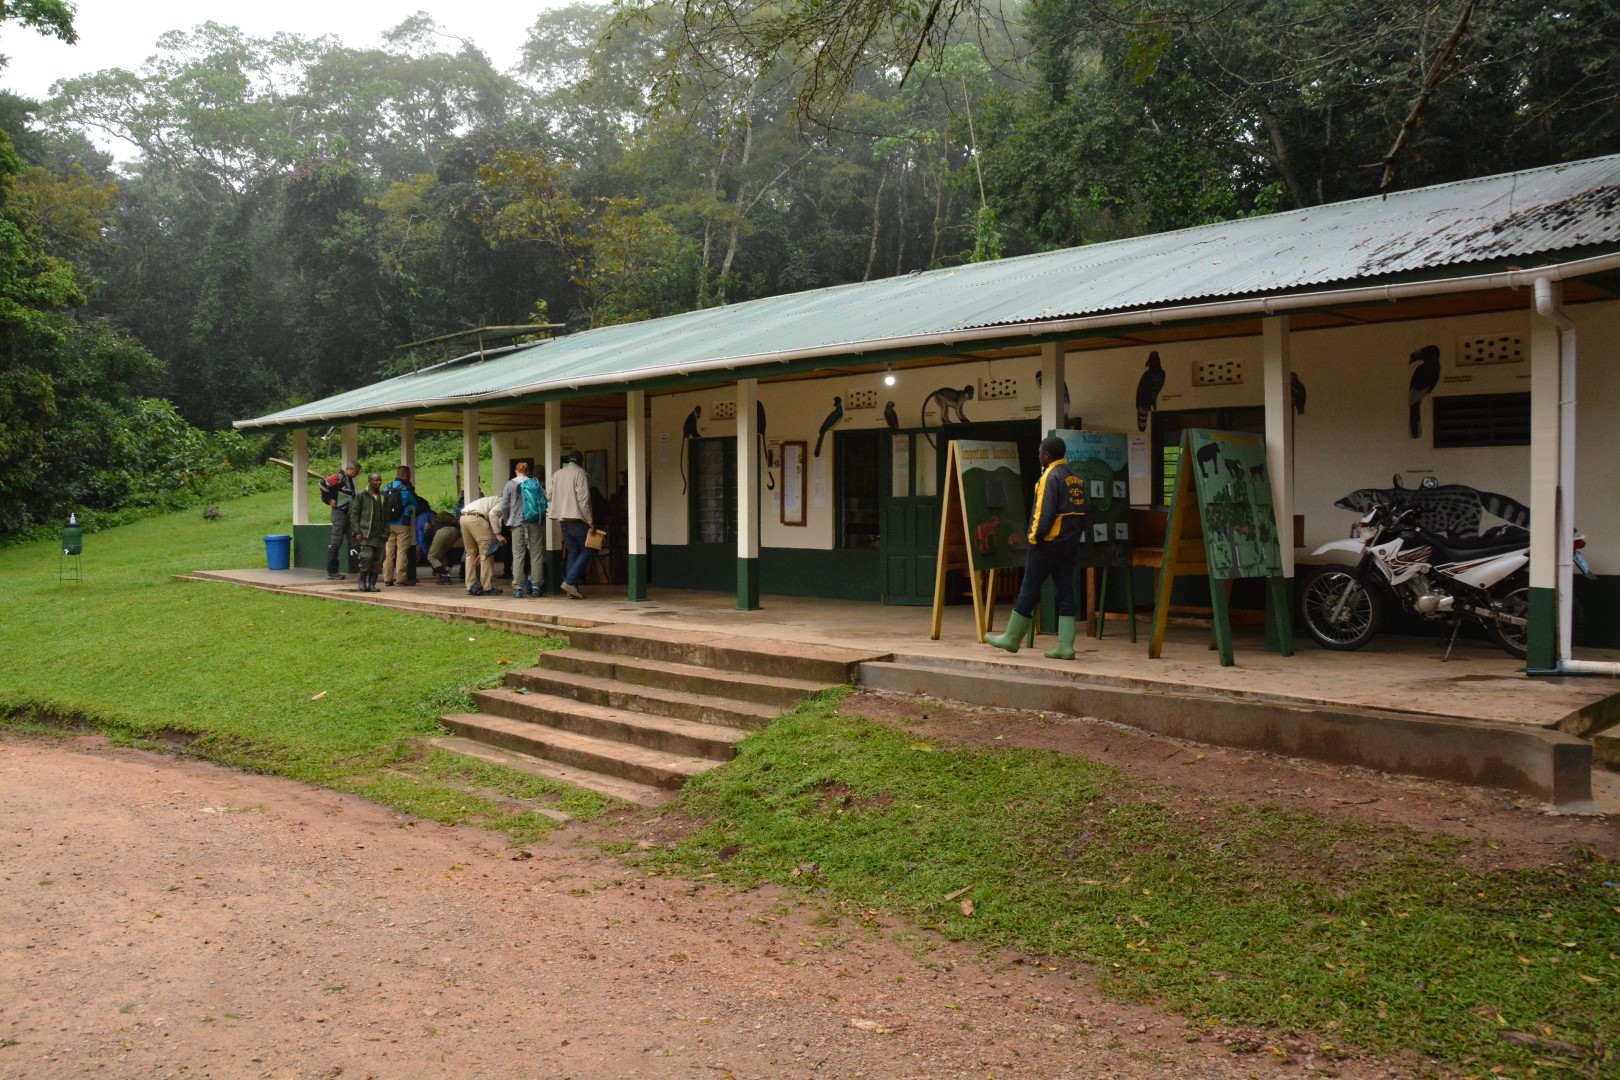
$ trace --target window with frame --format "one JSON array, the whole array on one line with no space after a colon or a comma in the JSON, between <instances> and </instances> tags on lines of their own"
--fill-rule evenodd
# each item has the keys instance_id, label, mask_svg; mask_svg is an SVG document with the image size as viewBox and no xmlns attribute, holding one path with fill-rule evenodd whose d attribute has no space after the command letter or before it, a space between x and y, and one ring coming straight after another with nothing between
<instances>
[{"instance_id":1,"label":"window with frame","mask_svg":"<svg viewBox=\"0 0 1620 1080\"><path fill-rule=\"evenodd\" d=\"M1153 493L1159 496L1158 505L1168 505L1175 486L1183 431L1191 427L1227 431L1264 433L1264 409L1261 405L1227 408L1154 412L1152 418L1153 460Z\"/></svg>"},{"instance_id":2,"label":"window with frame","mask_svg":"<svg viewBox=\"0 0 1620 1080\"><path fill-rule=\"evenodd\" d=\"M1489 394L1444 396L1432 399L1432 444L1435 449L1481 447L1528 446L1531 441L1531 396L1528 391Z\"/></svg>"}]
</instances>

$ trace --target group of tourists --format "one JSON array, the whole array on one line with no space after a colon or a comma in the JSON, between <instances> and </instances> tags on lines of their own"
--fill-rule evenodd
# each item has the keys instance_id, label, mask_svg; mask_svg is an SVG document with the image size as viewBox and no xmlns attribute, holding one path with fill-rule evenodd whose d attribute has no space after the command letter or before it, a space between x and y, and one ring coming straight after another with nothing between
<instances>
[{"instance_id":1,"label":"group of tourists","mask_svg":"<svg viewBox=\"0 0 1620 1080\"><path fill-rule=\"evenodd\" d=\"M369 472L364 488L355 489L360 465L348 461L340 471L320 481L321 498L331 509L332 530L327 559L328 580L345 580L338 563L346 545L358 574L358 592L380 592L382 586L416 586L419 553L425 551L439 585L451 585L450 564L457 546L463 551L463 574L469 596L504 596L495 584L495 561L503 546L510 550L513 597L540 597L544 592L545 521L557 520L563 538L564 572L559 591L573 599L585 599L580 587L593 554L586 541L596 524L588 478L580 451L570 451L548 486L531 476L529 463L520 461L500 494L475 499L454 513L437 512L414 490L411 467L400 465L393 480L384 488L381 473Z\"/></svg>"}]
</instances>

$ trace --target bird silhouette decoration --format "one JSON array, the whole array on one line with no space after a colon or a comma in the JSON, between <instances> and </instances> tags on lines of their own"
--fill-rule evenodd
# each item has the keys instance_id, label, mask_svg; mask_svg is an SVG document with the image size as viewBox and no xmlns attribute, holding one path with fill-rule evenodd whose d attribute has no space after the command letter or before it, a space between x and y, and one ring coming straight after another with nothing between
<instances>
[{"instance_id":1,"label":"bird silhouette decoration","mask_svg":"<svg viewBox=\"0 0 1620 1080\"><path fill-rule=\"evenodd\" d=\"M819 457L821 452L825 435L836 426L843 419L842 397L834 396L833 408L821 425L814 451L814 456Z\"/></svg>"},{"instance_id":2,"label":"bird silhouette decoration","mask_svg":"<svg viewBox=\"0 0 1620 1080\"><path fill-rule=\"evenodd\" d=\"M1139 431L1146 431L1149 413L1157 409L1158 398L1165 385L1166 377L1159 354L1156 350L1151 351L1145 365L1145 370L1139 380L1136 392L1136 406Z\"/></svg>"},{"instance_id":3,"label":"bird silhouette decoration","mask_svg":"<svg viewBox=\"0 0 1620 1080\"><path fill-rule=\"evenodd\" d=\"M1438 384L1440 373L1440 352L1437 346L1430 344L1410 354L1409 363L1417 365L1412 374L1409 386L1409 432L1412 439L1422 438L1422 402Z\"/></svg>"},{"instance_id":4,"label":"bird silhouette decoration","mask_svg":"<svg viewBox=\"0 0 1620 1080\"><path fill-rule=\"evenodd\" d=\"M1072 411L1070 394L1069 389L1065 380L1063 388L1062 413L1060 420L1066 422ZM1043 387L1043 371L1037 370L1035 374L1035 380L1038 391Z\"/></svg>"},{"instance_id":5,"label":"bird silhouette decoration","mask_svg":"<svg viewBox=\"0 0 1620 1080\"><path fill-rule=\"evenodd\" d=\"M1306 388L1296 372L1290 372L1290 390L1292 406L1295 413L1299 415L1304 415L1307 396Z\"/></svg>"},{"instance_id":6,"label":"bird silhouette decoration","mask_svg":"<svg viewBox=\"0 0 1620 1080\"><path fill-rule=\"evenodd\" d=\"M756 399L756 411L757 443L761 456L763 457L767 490L775 490L774 476L771 471L774 465L773 456L770 451L766 438L767 416L765 408L762 402Z\"/></svg>"},{"instance_id":7,"label":"bird silhouette decoration","mask_svg":"<svg viewBox=\"0 0 1620 1080\"><path fill-rule=\"evenodd\" d=\"M895 407L895 403L891 400L886 403L885 409L883 415L888 428L891 432L898 431L900 426L900 421Z\"/></svg>"}]
</instances>

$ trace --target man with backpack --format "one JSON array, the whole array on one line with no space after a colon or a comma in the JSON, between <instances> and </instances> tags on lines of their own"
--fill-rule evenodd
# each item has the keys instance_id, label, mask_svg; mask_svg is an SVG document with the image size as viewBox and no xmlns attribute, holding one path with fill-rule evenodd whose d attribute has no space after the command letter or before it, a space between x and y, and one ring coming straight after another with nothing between
<instances>
[{"instance_id":1,"label":"man with backpack","mask_svg":"<svg viewBox=\"0 0 1620 1080\"><path fill-rule=\"evenodd\" d=\"M339 553L348 546L350 509L356 493L353 481L360 469L356 462L346 462L340 471L320 480L318 485L321 501L331 508L331 534L327 558L328 580L344 580L344 575L339 572Z\"/></svg>"},{"instance_id":2,"label":"man with backpack","mask_svg":"<svg viewBox=\"0 0 1620 1080\"><path fill-rule=\"evenodd\" d=\"M409 573L414 538L415 500L410 467L402 465L397 470L396 477L384 491L384 509L389 528L382 568L383 583L387 586L416 584Z\"/></svg>"},{"instance_id":3,"label":"man with backpack","mask_svg":"<svg viewBox=\"0 0 1620 1080\"><path fill-rule=\"evenodd\" d=\"M506 483L501 496L501 517L510 538L511 561L514 597L521 598L525 595L525 583L527 579L527 596L541 597L544 571L545 544L543 526L547 508L545 493L539 481L530 476L530 464L519 460L515 466L515 475Z\"/></svg>"}]
</instances>

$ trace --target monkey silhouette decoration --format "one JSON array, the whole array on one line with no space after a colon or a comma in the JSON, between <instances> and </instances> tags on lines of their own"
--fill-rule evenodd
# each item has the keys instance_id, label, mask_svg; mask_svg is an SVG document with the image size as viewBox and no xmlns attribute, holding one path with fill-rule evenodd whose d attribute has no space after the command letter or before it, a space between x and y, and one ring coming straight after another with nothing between
<instances>
[{"instance_id":1,"label":"monkey silhouette decoration","mask_svg":"<svg viewBox=\"0 0 1620 1080\"><path fill-rule=\"evenodd\" d=\"M821 425L814 451L814 456L819 457L822 450L825 435L835 427L843 419L843 409L841 397L835 396L833 400L833 408Z\"/></svg>"},{"instance_id":2,"label":"monkey silhouette decoration","mask_svg":"<svg viewBox=\"0 0 1620 1080\"><path fill-rule=\"evenodd\" d=\"M680 454L680 462L683 485L682 494L687 493L688 481L687 468L688 446L690 441L701 437L699 423L702 413L701 406L695 406L686 418L683 427Z\"/></svg>"},{"instance_id":3,"label":"monkey silhouette decoration","mask_svg":"<svg viewBox=\"0 0 1620 1080\"><path fill-rule=\"evenodd\" d=\"M1159 354L1156 350L1150 352L1136 390L1136 406L1138 426L1138 431L1146 431L1149 414L1157 409L1158 398L1165 385L1166 377Z\"/></svg>"},{"instance_id":4,"label":"monkey silhouette decoration","mask_svg":"<svg viewBox=\"0 0 1620 1080\"><path fill-rule=\"evenodd\" d=\"M887 401L883 414L886 425L891 432L897 432L900 427L900 420L895 405L894 401Z\"/></svg>"},{"instance_id":5,"label":"monkey silhouette decoration","mask_svg":"<svg viewBox=\"0 0 1620 1080\"><path fill-rule=\"evenodd\" d=\"M963 410L964 403L975 398L974 386L970 384L958 389L947 387L942 387L929 394L922 405L920 425L923 429L930 445L938 447L932 435L928 433L927 414L930 408L937 408L939 415L939 426L943 427L952 422L949 415L954 411L956 418L955 423L970 423Z\"/></svg>"},{"instance_id":6,"label":"monkey silhouette decoration","mask_svg":"<svg viewBox=\"0 0 1620 1080\"><path fill-rule=\"evenodd\" d=\"M775 489L774 477L771 470L775 465L766 440L767 416L764 404L756 399L756 412L757 442L760 455L763 459L767 491Z\"/></svg>"},{"instance_id":7,"label":"monkey silhouette decoration","mask_svg":"<svg viewBox=\"0 0 1620 1080\"><path fill-rule=\"evenodd\" d=\"M1408 395L1409 411L1409 434L1412 439L1422 438L1422 402L1437 386L1441 370L1439 349L1434 345L1430 344L1411 354L1408 363L1417 365L1411 376Z\"/></svg>"}]
</instances>

